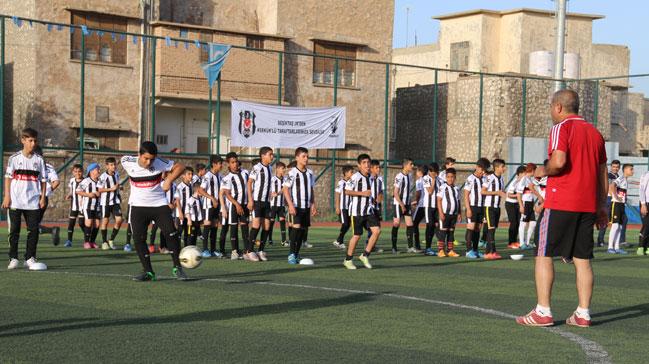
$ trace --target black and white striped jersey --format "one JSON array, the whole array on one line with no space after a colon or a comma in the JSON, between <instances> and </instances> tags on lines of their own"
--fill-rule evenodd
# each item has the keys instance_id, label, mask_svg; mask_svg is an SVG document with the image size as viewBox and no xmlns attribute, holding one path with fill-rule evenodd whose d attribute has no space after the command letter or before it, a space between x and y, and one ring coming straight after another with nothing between
<instances>
[{"instance_id":1,"label":"black and white striped jersey","mask_svg":"<svg viewBox=\"0 0 649 364\"><path fill-rule=\"evenodd\" d=\"M380 205L378 201L379 195L384 194L384 182L382 176L370 176L371 188L372 193L371 198L372 207L378 209Z\"/></svg>"},{"instance_id":2,"label":"black and white striped jersey","mask_svg":"<svg viewBox=\"0 0 649 364\"><path fill-rule=\"evenodd\" d=\"M270 202L271 184L271 180L273 177L272 173L272 169L270 165L265 165L260 162L255 165L252 170L249 176L249 179L253 180L252 185L252 191L253 201L258 202Z\"/></svg>"},{"instance_id":3,"label":"black and white striped jersey","mask_svg":"<svg viewBox=\"0 0 649 364\"><path fill-rule=\"evenodd\" d=\"M71 211L82 211L82 207L81 202L82 198L76 193L80 183L84 180L82 179L77 181L75 177L74 177L72 178L71 178L68 184L69 193L71 197Z\"/></svg>"},{"instance_id":4,"label":"black and white striped jersey","mask_svg":"<svg viewBox=\"0 0 649 364\"><path fill-rule=\"evenodd\" d=\"M55 169L51 164L47 163L46 164L47 179L46 188L46 197L50 197L51 196L53 192L52 187L52 183L59 180L58 174L57 174Z\"/></svg>"},{"instance_id":5,"label":"black and white striped jersey","mask_svg":"<svg viewBox=\"0 0 649 364\"><path fill-rule=\"evenodd\" d=\"M422 188L423 200L422 207L429 208L436 208L437 204L436 198L437 200L438 185L436 179L435 182L430 175L422 176ZM429 193L429 188L433 187L432 193Z\"/></svg>"},{"instance_id":6,"label":"black and white striped jersey","mask_svg":"<svg viewBox=\"0 0 649 364\"><path fill-rule=\"evenodd\" d=\"M474 175L476 174L471 174L467 179L464 186L464 190L469 191L469 202L470 206L476 207L480 207L484 206L484 199L481 192L482 187L484 178L478 177Z\"/></svg>"},{"instance_id":7,"label":"black and white striped jersey","mask_svg":"<svg viewBox=\"0 0 649 364\"><path fill-rule=\"evenodd\" d=\"M172 183L169 190L165 192L166 199L168 204L174 204L175 206L175 200L177 196L177 186L175 182L172 182ZM172 209L172 217L176 218L177 216L177 212L175 207L173 208Z\"/></svg>"},{"instance_id":8,"label":"black and white striped jersey","mask_svg":"<svg viewBox=\"0 0 649 364\"><path fill-rule=\"evenodd\" d=\"M222 179L221 185L221 189L225 190L224 194L229 192L233 199L241 205L245 205L247 203L246 190L246 179L241 170L235 173L231 172ZM229 208L232 204L227 198L223 198Z\"/></svg>"},{"instance_id":9,"label":"black and white striped jersey","mask_svg":"<svg viewBox=\"0 0 649 364\"><path fill-rule=\"evenodd\" d=\"M187 204L188 199L192 196L193 192L192 187L183 181L177 185L176 192L175 196L179 203L179 210L184 214Z\"/></svg>"},{"instance_id":10,"label":"black and white striped jersey","mask_svg":"<svg viewBox=\"0 0 649 364\"><path fill-rule=\"evenodd\" d=\"M340 210L348 210L350 202L350 196L348 196L345 192L345 187L348 181L341 179L338 183L337 187L334 192L340 194L339 201L339 206L338 206Z\"/></svg>"},{"instance_id":11,"label":"black and white striped jersey","mask_svg":"<svg viewBox=\"0 0 649 364\"><path fill-rule=\"evenodd\" d=\"M412 188L412 182L410 174L404 174L403 172L399 172L395 177L394 183L394 187L398 189L398 193L400 198L404 205L409 206L411 201L410 198L410 192ZM395 206L399 204L396 198L393 198Z\"/></svg>"},{"instance_id":12,"label":"black and white striped jersey","mask_svg":"<svg viewBox=\"0 0 649 364\"><path fill-rule=\"evenodd\" d=\"M98 180L96 181L89 177L86 177L79 185L77 188L77 191L88 193L94 193L98 192L98 188L99 184ZM83 210L99 210L99 206L100 206L98 197L92 197L82 196L82 200L81 205Z\"/></svg>"},{"instance_id":13,"label":"black and white striped jersey","mask_svg":"<svg viewBox=\"0 0 649 364\"><path fill-rule=\"evenodd\" d=\"M203 221L204 218L203 213L203 207L202 202L200 197L190 196L187 202L185 212L184 210L185 215L193 221Z\"/></svg>"},{"instance_id":14,"label":"black and white striped jersey","mask_svg":"<svg viewBox=\"0 0 649 364\"><path fill-rule=\"evenodd\" d=\"M283 186L288 188L290 193L291 199L295 208L299 208L306 209L311 207L314 190L314 182L315 180L312 172L309 168L302 171L295 167L289 171L289 172Z\"/></svg>"},{"instance_id":15,"label":"black and white striped jersey","mask_svg":"<svg viewBox=\"0 0 649 364\"><path fill-rule=\"evenodd\" d=\"M371 196L350 196L349 212L351 216L369 216L372 211ZM371 183L369 175L366 176L357 171L346 184L345 189L349 191L363 192L371 189Z\"/></svg>"},{"instance_id":16,"label":"black and white striped jersey","mask_svg":"<svg viewBox=\"0 0 649 364\"><path fill-rule=\"evenodd\" d=\"M521 177L516 177L508 186L506 191L508 195L506 199L506 202L511 203L518 203L518 201L516 197L513 198L508 196L511 194L516 194L517 192L516 190Z\"/></svg>"},{"instance_id":17,"label":"black and white striped jersey","mask_svg":"<svg viewBox=\"0 0 649 364\"><path fill-rule=\"evenodd\" d=\"M212 171L207 171L205 175L202 178L200 187L207 193L212 196L218 201L219 197L219 193L221 186L222 177L220 173L213 174ZM212 200L201 196L203 208L217 208L218 204L214 207Z\"/></svg>"},{"instance_id":18,"label":"black and white striped jersey","mask_svg":"<svg viewBox=\"0 0 649 364\"><path fill-rule=\"evenodd\" d=\"M271 207L280 207L284 206L284 197L282 192L282 188L283 180L276 176L273 176L271 180L271 194L275 194L277 195L270 199Z\"/></svg>"},{"instance_id":19,"label":"black and white striped jersey","mask_svg":"<svg viewBox=\"0 0 649 364\"><path fill-rule=\"evenodd\" d=\"M121 203L121 198L120 194L119 189L112 192L101 192L100 202L101 206L108 206L117 205ZM119 184L119 175L116 170L112 175L105 172L100 175L99 180L99 188L111 188Z\"/></svg>"},{"instance_id":20,"label":"black and white striped jersey","mask_svg":"<svg viewBox=\"0 0 649 364\"><path fill-rule=\"evenodd\" d=\"M10 188L11 204L11 209L36 210L40 208L39 203L41 192L41 182L47 182L47 172L45 163L42 157L37 154L33 154L27 158L21 151L12 155L7 163L5 178L11 178Z\"/></svg>"},{"instance_id":21,"label":"black and white striped jersey","mask_svg":"<svg viewBox=\"0 0 649 364\"><path fill-rule=\"evenodd\" d=\"M489 192L503 191L504 187L504 184L502 176L497 176L493 173L486 176L484 184L483 182L483 187L486 187ZM501 200L501 196L497 195L488 195L484 197L484 206L496 208L500 206Z\"/></svg>"},{"instance_id":22,"label":"black and white striped jersey","mask_svg":"<svg viewBox=\"0 0 649 364\"><path fill-rule=\"evenodd\" d=\"M162 188L163 179L162 174L171 170L174 164L174 161L163 159L158 157L153 160L147 169L139 165L137 156L125 156L121 159L121 163L124 169L129 176L131 188L129 198L129 205L140 207L159 207L167 204L164 190Z\"/></svg>"},{"instance_id":23,"label":"black and white striped jersey","mask_svg":"<svg viewBox=\"0 0 649 364\"><path fill-rule=\"evenodd\" d=\"M437 196L441 198L441 210L444 214L449 215L456 215L460 213L460 193L459 189L456 185L451 186L445 183L440 186L438 191Z\"/></svg>"}]
</instances>

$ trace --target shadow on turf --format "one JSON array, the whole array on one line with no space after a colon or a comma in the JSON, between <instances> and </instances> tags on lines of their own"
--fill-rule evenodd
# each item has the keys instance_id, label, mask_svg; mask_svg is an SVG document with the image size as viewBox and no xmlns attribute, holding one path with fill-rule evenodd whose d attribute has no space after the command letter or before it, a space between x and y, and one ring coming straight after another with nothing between
<instances>
[{"instance_id":1,"label":"shadow on turf","mask_svg":"<svg viewBox=\"0 0 649 364\"><path fill-rule=\"evenodd\" d=\"M64 332L64 331L138 325L167 324L220 321L266 315L288 313L367 302L375 300L376 294L352 294L347 296L318 299L304 300L293 302L270 304L238 308L232 308L164 316L151 316L112 320L103 320L92 318L77 318L69 319L36 321L0 326L0 337L12 337ZM42 326L52 326L40 328Z\"/></svg>"},{"instance_id":2,"label":"shadow on turf","mask_svg":"<svg viewBox=\"0 0 649 364\"><path fill-rule=\"evenodd\" d=\"M596 326L618 321L636 318L649 315L649 303L644 303L646 304L642 304L614 309L608 311L596 313L592 315L593 322L593 326Z\"/></svg>"}]
</instances>

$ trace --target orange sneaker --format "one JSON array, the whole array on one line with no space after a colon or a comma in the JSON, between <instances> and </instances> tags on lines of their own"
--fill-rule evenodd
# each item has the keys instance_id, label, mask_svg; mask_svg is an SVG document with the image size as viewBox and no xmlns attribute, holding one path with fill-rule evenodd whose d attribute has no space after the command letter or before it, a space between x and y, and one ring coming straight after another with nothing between
<instances>
[{"instance_id":1,"label":"orange sneaker","mask_svg":"<svg viewBox=\"0 0 649 364\"><path fill-rule=\"evenodd\" d=\"M459 257L460 255L454 251L452 250L448 252L447 256L452 257Z\"/></svg>"},{"instance_id":2,"label":"orange sneaker","mask_svg":"<svg viewBox=\"0 0 649 364\"><path fill-rule=\"evenodd\" d=\"M148 248L149 253L152 254L156 253L156 246L154 245L149 245Z\"/></svg>"},{"instance_id":3,"label":"orange sneaker","mask_svg":"<svg viewBox=\"0 0 649 364\"><path fill-rule=\"evenodd\" d=\"M495 252L490 255L492 255L492 259L496 260L498 259L502 259L502 255L501 257L497 252Z\"/></svg>"},{"instance_id":4,"label":"orange sneaker","mask_svg":"<svg viewBox=\"0 0 649 364\"><path fill-rule=\"evenodd\" d=\"M520 243L515 242L517 243L512 243L507 245L507 248L510 249L519 249L520 247Z\"/></svg>"},{"instance_id":5,"label":"orange sneaker","mask_svg":"<svg viewBox=\"0 0 649 364\"><path fill-rule=\"evenodd\" d=\"M491 260L495 259L493 257L493 253L488 253L484 254L483 258L486 260Z\"/></svg>"},{"instance_id":6,"label":"orange sneaker","mask_svg":"<svg viewBox=\"0 0 649 364\"><path fill-rule=\"evenodd\" d=\"M446 257L447 256L444 250L439 250L437 256L440 258Z\"/></svg>"}]
</instances>

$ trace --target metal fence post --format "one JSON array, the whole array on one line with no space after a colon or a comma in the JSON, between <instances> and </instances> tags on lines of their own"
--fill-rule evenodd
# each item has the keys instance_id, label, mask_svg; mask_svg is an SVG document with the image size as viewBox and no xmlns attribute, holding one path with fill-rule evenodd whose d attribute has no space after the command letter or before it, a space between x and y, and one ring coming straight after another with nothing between
<instances>
[{"instance_id":1,"label":"metal fence post","mask_svg":"<svg viewBox=\"0 0 649 364\"><path fill-rule=\"evenodd\" d=\"M216 137L216 154L220 156L220 145L221 123L221 74L218 75L217 82L217 92L216 115L216 130L217 128Z\"/></svg>"},{"instance_id":2,"label":"metal fence post","mask_svg":"<svg viewBox=\"0 0 649 364\"><path fill-rule=\"evenodd\" d=\"M385 85L384 108L384 145L383 168L383 172L384 184L388 179L388 140L389 104L389 96L390 90L389 86L390 82L390 65L386 63L385 76ZM387 220L387 208L383 208L382 214L383 220ZM385 202L383 206L387 206Z\"/></svg>"},{"instance_id":3,"label":"metal fence post","mask_svg":"<svg viewBox=\"0 0 649 364\"><path fill-rule=\"evenodd\" d=\"M478 159L481 158L482 154L482 139L483 117L483 75L484 74L480 73L480 81L479 104L479 114L478 137Z\"/></svg>"},{"instance_id":4,"label":"metal fence post","mask_svg":"<svg viewBox=\"0 0 649 364\"><path fill-rule=\"evenodd\" d=\"M336 182L335 177L336 173L335 169L336 157L336 149L333 149L331 165L332 169L331 185L330 194L331 198L330 199L330 207L332 211L335 211L335 200L333 197L335 192L336 186ZM339 65L339 61L336 57L334 64L334 77L333 82L334 80L333 97L333 106L337 106L338 77Z\"/></svg>"},{"instance_id":5,"label":"metal fence post","mask_svg":"<svg viewBox=\"0 0 649 364\"><path fill-rule=\"evenodd\" d=\"M80 162L83 166L84 158L84 132L85 116L84 118L85 110L85 51L86 49L85 36L84 32L81 32L81 48L80 71L81 73L80 78L80 117L79 140L79 154Z\"/></svg>"},{"instance_id":6,"label":"metal fence post","mask_svg":"<svg viewBox=\"0 0 649 364\"><path fill-rule=\"evenodd\" d=\"M522 83L522 106L521 129L521 142L520 161L520 165L524 164L525 133L526 123L527 99L527 79L523 78Z\"/></svg>"},{"instance_id":7,"label":"metal fence post","mask_svg":"<svg viewBox=\"0 0 649 364\"><path fill-rule=\"evenodd\" d=\"M437 161L437 156L436 152L437 144L437 131L438 115L437 117L438 111L438 70L434 70L434 88L433 111L433 129L432 152L432 161L435 162Z\"/></svg>"},{"instance_id":8,"label":"metal fence post","mask_svg":"<svg viewBox=\"0 0 649 364\"><path fill-rule=\"evenodd\" d=\"M3 15L0 19L0 172L4 173L4 100L4 78L5 56L5 18ZM0 201L3 201L4 185L4 176L0 180Z\"/></svg>"},{"instance_id":9,"label":"metal fence post","mask_svg":"<svg viewBox=\"0 0 649 364\"><path fill-rule=\"evenodd\" d=\"M213 140L212 134L213 124L213 120L212 99L212 86L208 84L208 154L212 155L212 150L213 150L212 146Z\"/></svg>"},{"instance_id":10,"label":"metal fence post","mask_svg":"<svg viewBox=\"0 0 649 364\"><path fill-rule=\"evenodd\" d=\"M155 118L156 114L155 109L155 81L156 59L156 38L151 38L151 49L152 53L151 60L151 106L150 104L151 110L151 120L149 136L149 140L156 142L155 141Z\"/></svg>"},{"instance_id":11,"label":"metal fence post","mask_svg":"<svg viewBox=\"0 0 649 364\"><path fill-rule=\"evenodd\" d=\"M594 100L593 121L594 126L597 128L598 124L598 119L599 99L599 80L595 80Z\"/></svg>"},{"instance_id":12,"label":"metal fence post","mask_svg":"<svg viewBox=\"0 0 649 364\"><path fill-rule=\"evenodd\" d=\"M283 53L279 53L278 56L278 92L277 103L280 107L282 104L282 97L283 75ZM276 160L280 161L281 155L281 148L277 147L277 156Z\"/></svg>"}]
</instances>

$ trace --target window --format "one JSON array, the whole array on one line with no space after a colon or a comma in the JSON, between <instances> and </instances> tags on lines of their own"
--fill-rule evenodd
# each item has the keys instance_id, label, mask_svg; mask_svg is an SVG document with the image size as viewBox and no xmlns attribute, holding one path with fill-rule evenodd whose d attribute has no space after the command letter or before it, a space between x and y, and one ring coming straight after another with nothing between
<instances>
[{"instance_id":1,"label":"window","mask_svg":"<svg viewBox=\"0 0 649 364\"><path fill-rule=\"evenodd\" d=\"M201 63L205 63L209 61L209 53L207 45L203 44L201 44L200 57L200 61ZM207 43L212 42L212 33L210 32L203 32L203 31L199 33L199 40L202 42Z\"/></svg>"},{"instance_id":2,"label":"window","mask_svg":"<svg viewBox=\"0 0 649 364\"><path fill-rule=\"evenodd\" d=\"M102 29L105 33L101 36L95 31L85 37L85 60L90 61L107 63L126 64L126 56L127 42L118 36L113 39L109 32L127 32L127 23L126 19L121 17L110 15L90 13L75 13L72 14L72 24L79 25L85 25L90 28ZM76 29L71 35L71 59L81 59L81 42L82 34L80 29Z\"/></svg>"},{"instance_id":3,"label":"window","mask_svg":"<svg viewBox=\"0 0 649 364\"><path fill-rule=\"evenodd\" d=\"M264 47L264 40L262 37L252 36L247 36L246 39L246 47L250 48L263 49Z\"/></svg>"},{"instance_id":4,"label":"window","mask_svg":"<svg viewBox=\"0 0 649 364\"><path fill-rule=\"evenodd\" d=\"M333 85L334 79L335 60L332 58L314 57L313 70L313 83L318 84ZM356 59L357 48L353 46L332 43L316 42L314 45L314 53L324 55ZM356 62L349 60L339 60L338 67L339 71L338 78L338 85L351 87L355 85Z\"/></svg>"},{"instance_id":5,"label":"window","mask_svg":"<svg viewBox=\"0 0 649 364\"><path fill-rule=\"evenodd\" d=\"M196 152L198 153L207 154L208 152L208 138L206 137L197 137L197 148Z\"/></svg>"},{"instance_id":6,"label":"window","mask_svg":"<svg viewBox=\"0 0 649 364\"><path fill-rule=\"evenodd\" d=\"M469 66L469 54L470 44L467 40L462 42L451 43L450 56L450 68L456 70L468 70Z\"/></svg>"},{"instance_id":7,"label":"window","mask_svg":"<svg viewBox=\"0 0 649 364\"><path fill-rule=\"evenodd\" d=\"M156 135L156 144L161 145L167 145L168 143L168 135Z\"/></svg>"},{"instance_id":8,"label":"window","mask_svg":"<svg viewBox=\"0 0 649 364\"><path fill-rule=\"evenodd\" d=\"M105 106L96 106L96 114L95 121L98 122L107 123L109 120L109 107Z\"/></svg>"},{"instance_id":9,"label":"window","mask_svg":"<svg viewBox=\"0 0 649 364\"><path fill-rule=\"evenodd\" d=\"M180 28L179 33L179 37L182 38L188 38L188 29L186 28Z\"/></svg>"}]
</instances>

